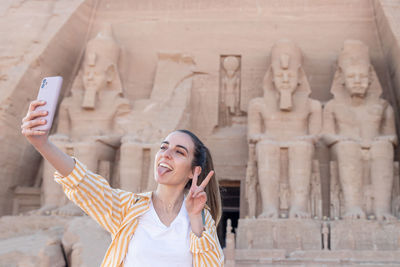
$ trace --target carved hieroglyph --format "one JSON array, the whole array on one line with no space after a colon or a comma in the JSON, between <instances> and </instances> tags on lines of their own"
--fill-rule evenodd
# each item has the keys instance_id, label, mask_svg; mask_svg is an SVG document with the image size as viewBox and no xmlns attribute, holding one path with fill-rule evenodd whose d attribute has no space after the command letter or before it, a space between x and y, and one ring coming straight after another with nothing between
<instances>
[{"instance_id":1,"label":"carved hieroglyph","mask_svg":"<svg viewBox=\"0 0 400 267\"><path fill-rule=\"evenodd\" d=\"M122 89L117 67L120 50L113 38L110 25L106 25L95 38L89 41L86 48L83 64L71 90L71 96L64 98L60 106L57 134L50 136L50 140L67 153L75 156L87 164L88 168L95 172L103 171L102 175L109 178L106 172L110 173L110 163L114 162L115 154L115 149L119 147L121 135L116 132L115 125L116 118L130 110L129 101L122 96ZM43 193L44 206L40 209L45 212L65 204L64 194L58 184L53 181L54 168L45 160L43 179ZM65 209L58 212L67 214L73 211Z\"/></svg>"},{"instance_id":2,"label":"carved hieroglyph","mask_svg":"<svg viewBox=\"0 0 400 267\"><path fill-rule=\"evenodd\" d=\"M393 163L394 157L394 146L397 142L393 109L388 102L381 98L382 89L373 67L370 62L368 47L360 41L354 40L347 40L344 44L338 60L338 66L331 89L334 99L328 102L324 110L324 121L323 138L327 145L331 146L334 158L337 163L332 165L331 172L332 179L331 190L331 199L334 203L332 217L343 216L347 218L364 218L368 215L375 216L381 220L394 218L391 214L391 203L394 167ZM344 206L339 215L340 206ZM342 190L343 198L339 195Z\"/></svg>"},{"instance_id":3,"label":"carved hieroglyph","mask_svg":"<svg viewBox=\"0 0 400 267\"><path fill-rule=\"evenodd\" d=\"M220 110L221 122L222 125L232 125L232 116L239 116L241 112L240 111L240 56L230 56L225 56L221 57L221 65L222 69L220 74L221 74Z\"/></svg>"},{"instance_id":4,"label":"carved hieroglyph","mask_svg":"<svg viewBox=\"0 0 400 267\"><path fill-rule=\"evenodd\" d=\"M321 127L321 103L308 97L311 91L302 66L302 54L300 50L293 42L286 40L281 40L274 45L271 52L271 66L265 75L263 84L264 96L250 100L248 111L248 139L250 144L257 144L255 149L258 172L258 181L260 189L262 202L262 212L258 218L277 218L282 208L289 208L289 216L304 218L310 216L309 208L310 190L314 144ZM254 211L254 206L249 208Z\"/></svg>"},{"instance_id":5,"label":"carved hieroglyph","mask_svg":"<svg viewBox=\"0 0 400 267\"><path fill-rule=\"evenodd\" d=\"M155 153L159 150L160 143L165 136L172 131L181 128L187 128L189 124L190 108L190 100L195 63L191 56L178 53L174 54L170 53L159 53L156 74L154 81L153 88L150 98L138 100L133 103L133 110L128 114L119 118L117 123L125 134L122 139L120 165L120 187L125 190L136 192L155 189L155 181L153 177Z\"/></svg>"}]
</instances>

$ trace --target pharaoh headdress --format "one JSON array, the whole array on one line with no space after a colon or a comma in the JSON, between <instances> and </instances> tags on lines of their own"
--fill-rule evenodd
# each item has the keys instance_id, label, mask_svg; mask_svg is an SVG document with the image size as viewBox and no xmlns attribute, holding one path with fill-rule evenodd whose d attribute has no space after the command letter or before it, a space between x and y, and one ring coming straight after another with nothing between
<instances>
[{"instance_id":1,"label":"pharaoh headdress","mask_svg":"<svg viewBox=\"0 0 400 267\"><path fill-rule=\"evenodd\" d=\"M346 40L344 44L338 59L337 65L338 65L333 81L330 92L333 94L335 99L342 100L346 100L350 98L350 94L345 87L343 69L351 65L358 64L365 64L369 65L369 87L366 93L366 100L374 100L379 99L382 93L382 88L380 84L375 71L373 67L370 62L369 51L368 47L362 42L358 40Z\"/></svg>"},{"instance_id":2,"label":"pharaoh headdress","mask_svg":"<svg viewBox=\"0 0 400 267\"><path fill-rule=\"evenodd\" d=\"M263 82L264 96L268 101L275 100L275 96L277 91L273 84L273 79L272 66L276 66L280 68L287 68L294 69L298 70L298 83L297 87L293 93L293 97L294 101L308 99L308 97L311 92L310 86L304 71L302 67L303 61L303 57L300 48L291 41L286 39L282 39L274 44L271 50L271 64L266 73Z\"/></svg>"},{"instance_id":3,"label":"pharaoh headdress","mask_svg":"<svg viewBox=\"0 0 400 267\"><path fill-rule=\"evenodd\" d=\"M113 77L107 77L108 84L110 89L114 90L120 94L122 94L122 85L117 66L120 53L120 49L118 45L115 41L113 37L111 25L105 24L99 32L96 37L88 41L85 52L84 62L86 62L90 65L94 65L98 64L102 66L106 66L107 69L104 69L104 74L107 76L111 73L107 73L110 66L114 67Z\"/></svg>"}]
</instances>

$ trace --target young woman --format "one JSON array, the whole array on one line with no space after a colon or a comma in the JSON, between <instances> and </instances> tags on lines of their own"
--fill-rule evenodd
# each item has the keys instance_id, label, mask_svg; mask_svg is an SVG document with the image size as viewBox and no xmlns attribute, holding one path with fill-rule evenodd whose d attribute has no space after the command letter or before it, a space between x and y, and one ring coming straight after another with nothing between
<instances>
[{"instance_id":1,"label":"young woman","mask_svg":"<svg viewBox=\"0 0 400 267\"><path fill-rule=\"evenodd\" d=\"M61 185L67 197L80 207L90 216L112 234L112 241L103 260L102 266L124 267L131 266L166 266L170 267L175 266L223 266L224 257L216 233L216 227L221 215L221 203L217 179L214 176L212 159L208 149L204 145L194 134L186 130L180 130L170 133L161 144L160 149L155 157L155 178L157 182L157 187L155 191L146 193L134 193L112 188L104 178L91 172L78 159L72 158L64 153L48 140L47 132L35 130L34 127L46 123L43 119L47 112L43 111L35 111L37 107L46 104L42 101L33 101L30 105L28 112L22 123L22 133L28 140L56 169L55 181Z\"/></svg>"}]
</instances>

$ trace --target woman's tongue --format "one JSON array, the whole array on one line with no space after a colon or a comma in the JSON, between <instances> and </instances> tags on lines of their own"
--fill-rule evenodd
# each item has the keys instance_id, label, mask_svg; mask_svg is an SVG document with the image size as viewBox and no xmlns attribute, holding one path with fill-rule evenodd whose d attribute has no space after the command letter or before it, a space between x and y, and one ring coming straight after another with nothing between
<instances>
[{"instance_id":1,"label":"woman's tongue","mask_svg":"<svg viewBox=\"0 0 400 267\"><path fill-rule=\"evenodd\" d=\"M171 170L167 168L162 166L158 166L157 171L158 171L158 175L161 176L170 171L171 171Z\"/></svg>"}]
</instances>

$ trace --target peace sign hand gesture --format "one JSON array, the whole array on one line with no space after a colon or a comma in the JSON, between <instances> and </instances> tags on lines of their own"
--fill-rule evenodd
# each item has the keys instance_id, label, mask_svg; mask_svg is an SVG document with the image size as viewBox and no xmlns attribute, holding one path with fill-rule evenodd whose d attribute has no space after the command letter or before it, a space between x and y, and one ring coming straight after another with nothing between
<instances>
[{"instance_id":1,"label":"peace sign hand gesture","mask_svg":"<svg viewBox=\"0 0 400 267\"><path fill-rule=\"evenodd\" d=\"M202 183L198 186L197 187L198 176L199 176L201 172L201 168L199 167L195 167L194 175L192 180L192 184L188 194L185 201L186 210L187 210L189 216L192 216L199 215L203 209L207 201L207 195L204 191L205 188L207 184L208 184L214 173L214 171L210 171L209 173Z\"/></svg>"}]
</instances>

